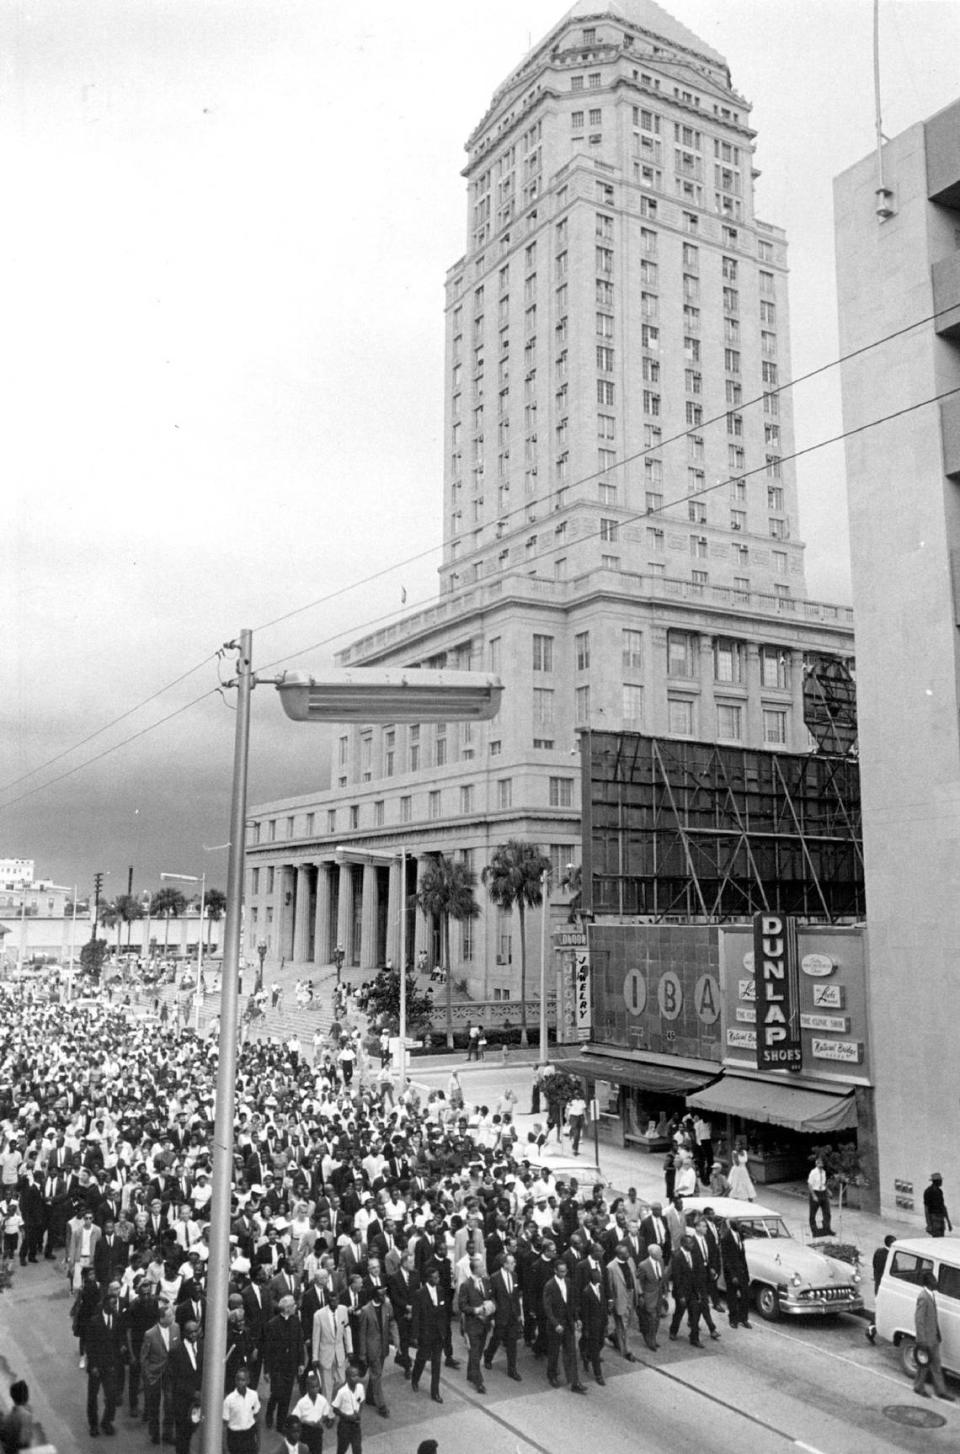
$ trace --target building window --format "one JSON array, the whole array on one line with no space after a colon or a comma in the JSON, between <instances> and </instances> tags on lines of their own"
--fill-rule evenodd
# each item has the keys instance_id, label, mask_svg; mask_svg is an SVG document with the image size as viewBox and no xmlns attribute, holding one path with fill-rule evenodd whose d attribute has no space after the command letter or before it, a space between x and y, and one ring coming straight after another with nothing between
<instances>
[{"instance_id":1,"label":"building window","mask_svg":"<svg viewBox=\"0 0 960 1454\"><path fill-rule=\"evenodd\" d=\"M428 818L432 821L438 820L441 816L441 792L438 790L431 790L428 795Z\"/></svg>"},{"instance_id":2,"label":"building window","mask_svg":"<svg viewBox=\"0 0 960 1454\"><path fill-rule=\"evenodd\" d=\"M312 812L305 815L305 834L308 838L313 835L315 830L314 826L315 822L315 816Z\"/></svg>"},{"instance_id":3,"label":"building window","mask_svg":"<svg viewBox=\"0 0 960 1454\"><path fill-rule=\"evenodd\" d=\"M553 659L554 637L546 635L534 634L532 638L533 648L533 671L538 672L553 672Z\"/></svg>"},{"instance_id":4,"label":"building window","mask_svg":"<svg viewBox=\"0 0 960 1454\"><path fill-rule=\"evenodd\" d=\"M533 693L533 717L535 726L539 727L552 725L554 721L554 700L555 694L552 689L534 688Z\"/></svg>"},{"instance_id":5,"label":"building window","mask_svg":"<svg viewBox=\"0 0 960 1454\"><path fill-rule=\"evenodd\" d=\"M668 697L668 730L672 735L690 737L694 736L694 703L691 699Z\"/></svg>"},{"instance_id":6,"label":"building window","mask_svg":"<svg viewBox=\"0 0 960 1454\"><path fill-rule=\"evenodd\" d=\"M667 666L668 676L675 677L694 678L697 674L697 649L698 639L693 633L670 629L667 634Z\"/></svg>"},{"instance_id":7,"label":"building window","mask_svg":"<svg viewBox=\"0 0 960 1454\"><path fill-rule=\"evenodd\" d=\"M460 786L459 793L460 814L471 814L474 810L474 786L470 784Z\"/></svg>"},{"instance_id":8,"label":"building window","mask_svg":"<svg viewBox=\"0 0 960 1454\"><path fill-rule=\"evenodd\" d=\"M598 494L599 502L605 506L616 506L618 502L618 497L617 486L606 482L599 482L598 487Z\"/></svg>"},{"instance_id":9,"label":"building window","mask_svg":"<svg viewBox=\"0 0 960 1454\"><path fill-rule=\"evenodd\" d=\"M511 808L512 804L512 779L508 779L497 780L497 805L498 809L503 810Z\"/></svg>"},{"instance_id":10,"label":"building window","mask_svg":"<svg viewBox=\"0 0 960 1454\"><path fill-rule=\"evenodd\" d=\"M714 678L717 682L733 684L743 683L744 675L745 651L743 643L732 639L717 637L714 641Z\"/></svg>"},{"instance_id":11,"label":"building window","mask_svg":"<svg viewBox=\"0 0 960 1454\"><path fill-rule=\"evenodd\" d=\"M266 884L266 890L267 894L273 894L275 887L275 871L274 867L267 867Z\"/></svg>"},{"instance_id":12,"label":"building window","mask_svg":"<svg viewBox=\"0 0 960 1454\"><path fill-rule=\"evenodd\" d=\"M461 954L463 961L468 962L474 960L474 946L475 942L473 921L466 919L461 922Z\"/></svg>"},{"instance_id":13,"label":"building window","mask_svg":"<svg viewBox=\"0 0 960 1454\"><path fill-rule=\"evenodd\" d=\"M698 559L706 558L708 554L708 542L706 537L697 535L689 536L689 547L691 556Z\"/></svg>"},{"instance_id":14,"label":"building window","mask_svg":"<svg viewBox=\"0 0 960 1454\"><path fill-rule=\"evenodd\" d=\"M764 708L762 713L763 729L763 739L765 744L784 746L787 740L787 711L780 709Z\"/></svg>"},{"instance_id":15,"label":"building window","mask_svg":"<svg viewBox=\"0 0 960 1454\"><path fill-rule=\"evenodd\" d=\"M348 759L348 736L344 735L338 739L338 763L341 767L346 766Z\"/></svg>"},{"instance_id":16,"label":"building window","mask_svg":"<svg viewBox=\"0 0 960 1454\"><path fill-rule=\"evenodd\" d=\"M567 808L573 806L573 780L569 778L555 777L549 777L549 806Z\"/></svg>"},{"instance_id":17,"label":"building window","mask_svg":"<svg viewBox=\"0 0 960 1454\"><path fill-rule=\"evenodd\" d=\"M390 777L395 774L396 753L396 732L394 728L390 728L384 731L384 777Z\"/></svg>"},{"instance_id":18,"label":"building window","mask_svg":"<svg viewBox=\"0 0 960 1454\"><path fill-rule=\"evenodd\" d=\"M764 644L760 649L761 684L765 688L788 690L790 686L790 660L788 652L778 647Z\"/></svg>"},{"instance_id":19,"label":"building window","mask_svg":"<svg viewBox=\"0 0 960 1454\"><path fill-rule=\"evenodd\" d=\"M336 808L331 808L327 810L327 834L333 834L336 832Z\"/></svg>"},{"instance_id":20,"label":"building window","mask_svg":"<svg viewBox=\"0 0 960 1454\"><path fill-rule=\"evenodd\" d=\"M742 737L742 707L736 704L717 703L717 731L718 739L722 741L740 741Z\"/></svg>"},{"instance_id":21,"label":"building window","mask_svg":"<svg viewBox=\"0 0 960 1454\"><path fill-rule=\"evenodd\" d=\"M600 522L600 537L601 541L613 542L618 541L619 523L616 519L605 517L601 517Z\"/></svg>"},{"instance_id":22,"label":"building window","mask_svg":"<svg viewBox=\"0 0 960 1454\"><path fill-rule=\"evenodd\" d=\"M574 641L575 651L576 669L580 671L589 669L590 663L590 639L589 630L575 635Z\"/></svg>"},{"instance_id":23,"label":"building window","mask_svg":"<svg viewBox=\"0 0 960 1454\"><path fill-rule=\"evenodd\" d=\"M602 569L614 571L619 571L621 567L621 557L608 554L602 554L600 562Z\"/></svg>"},{"instance_id":24,"label":"building window","mask_svg":"<svg viewBox=\"0 0 960 1454\"><path fill-rule=\"evenodd\" d=\"M382 827L384 824L384 818L385 804L383 800L378 800L374 802L374 827Z\"/></svg>"},{"instance_id":25,"label":"building window","mask_svg":"<svg viewBox=\"0 0 960 1454\"><path fill-rule=\"evenodd\" d=\"M254 896L259 895L260 883L260 869L255 867L252 871L252 880L251 891Z\"/></svg>"},{"instance_id":26,"label":"building window","mask_svg":"<svg viewBox=\"0 0 960 1454\"><path fill-rule=\"evenodd\" d=\"M637 726L643 723L643 685L623 683L622 688L622 714L624 722Z\"/></svg>"},{"instance_id":27,"label":"building window","mask_svg":"<svg viewBox=\"0 0 960 1454\"><path fill-rule=\"evenodd\" d=\"M580 686L575 689L575 716L577 725L588 725L590 717L590 686Z\"/></svg>"},{"instance_id":28,"label":"building window","mask_svg":"<svg viewBox=\"0 0 960 1454\"><path fill-rule=\"evenodd\" d=\"M358 804L350 805L349 812L349 824L351 830L359 829L360 823L360 809Z\"/></svg>"},{"instance_id":29,"label":"building window","mask_svg":"<svg viewBox=\"0 0 960 1454\"><path fill-rule=\"evenodd\" d=\"M286 819L286 839L292 839L295 835L295 822L294 817L288 816Z\"/></svg>"},{"instance_id":30,"label":"building window","mask_svg":"<svg viewBox=\"0 0 960 1454\"><path fill-rule=\"evenodd\" d=\"M775 574L786 575L788 566L787 555L785 551L773 551L772 555L773 566Z\"/></svg>"},{"instance_id":31,"label":"building window","mask_svg":"<svg viewBox=\"0 0 960 1454\"><path fill-rule=\"evenodd\" d=\"M643 672L643 639L641 631L634 629L622 629L622 665L624 670L628 672Z\"/></svg>"}]
</instances>

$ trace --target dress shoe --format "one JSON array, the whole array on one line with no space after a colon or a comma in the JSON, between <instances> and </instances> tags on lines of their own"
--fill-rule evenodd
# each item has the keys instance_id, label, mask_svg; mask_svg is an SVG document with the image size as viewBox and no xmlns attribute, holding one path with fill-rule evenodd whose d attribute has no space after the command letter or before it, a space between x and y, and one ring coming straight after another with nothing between
<instances>
[{"instance_id":1,"label":"dress shoe","mask_svg":"<svg viewBox=\"0 0 960 1454\"><path fill-rule=\"evenodd\" d=\"M452 1357L445 1358L445 1367L455 1369L457 1369L461 1366L460 1361Z\"/></svg>"},{"instance_id":2,"label":"dress shoe","mask_svg":"<svg viewBox=\"0 0 960 1454\"><path fill-rule=\"evenodd\" d=\"M491 1361L484 1359L483 1363L484 1370L491 1371L493 1366Z\"/></svg>"},{"instance_id":3,"label":"dress shoe","mask_svg":"<svg viewBox=\"0 0 960 1454\"><path fill-rule=\"evenodd\" d=\"M559 1379L555 1377L551 1377L549 1380L550 1386L554 1388L559 1388L560 1384Z\"/></svg>"},{"instance_id":4,"label":"dress shoe","mask_svg":"<svg viewBox=\"0 0 960 1454\"><path fill-rule=\"evenodd\" d=\"M715 1341L720 1339L721 1335L719 1331L715 1329L710 1330L710 1338Z\"/></svg>"},{"instance_id":5,"label":"dress shoe","mask_svg":"<svg viewBox=\"0 0 960 1454\"><path fill-rule=\"evenodd\" d=\"M602 1376L598 1375L595 1381L600 1386L605 1386L606 1382Z\"/></svg>"},{"instance_id":6,"label":"dress shoe","mask_svg":"<svg viewBox=\"0 0 960 1454\"><path fill-rule=\"evenodd\" d=\"M108 1436L112 1436L116 1434L116 1427L112 1424L103 1424L101 1428L102 1433Z\"/></svg>"},{"instance_id":7,"label":"dress shoe","mask_svg":"<svg viewBox=\"0 0 960 1454\"><path fill-rule=\"evenodd\" d=\"M937 1393L937 1397L944 1401L953 1402L957 1401L956 1397L948 1392Z\"/></svg>"},{"instance_id":8,"label":"dress shoe","mask_svg":"<svg viewBox=\"0 0 960 1454\"><path fill-rule=\"evenodd\" d=\"M918 1396L928 1398L931 1396L928 1389L923 1388L916 1388L912 1391Z\"/></svg>"},{"instance_id":9,"label":"dress shoe","mask_svg":"<svg viewBox=\"0 0 960 1454\"><path fill-rule=\"evenodd\" d=\"M382 1406L377 1409L379 1415L384 1418L390 1417L389 1410L386 1406Z\"/></svg>"},{"instance_id":10,"label":"dress shoe","mask_svg":"<svg viewBox=\"0 0 960 1454\"><path fill-rule=\"evenodd\" d=\"M433 1401L441 1405L444 1401L442 1397L438 1394L431 1395Z\"/></svg>"},{"instance_id":11,"label":"dress shoe","mask_svg":"<svg viewBox=\"0 0 960 1454\"><path fill-rule=\"evenodd\" d=\"M476 1390L478 1394L485 1394L486 1392L485 1384L481 1381L479 1381L474 1385Z\"/></svg>"},{"instance_id":12,"label":"dress shoe","mask_svg":"<svg viewBox=\"0 0 960 1454\"><path fill-rule=\"evenodd\" d=\"M508 1373L509 1378L514 1381L522 1381L522 1377L517 1371L513 1371Z\"/></svg>"},{"instance_id":13,"label":"dress shoe","mask_svg":"<svg viewBox=\"0 0 960 1454\"><path fill-rule=\"evenodd\" d=\"M97 1427L92 1427L88 1430L91 1437L98 1437L100 1432Z\"/></svg>"},{"instance_id":14,"label":"dress shoe","mask_svg":"<svg viewBox=\"0 0 960 1454\"><path fill-rule=\"evenodd\" d=\"M630 1351L626 1351L623 1356L624 1356L625 1360L631 1362L636 1361L635 1356Z\"/></svg>"},{"instance_id":15,"label":"dress shoe","mask_svg":"<svg viewBox=\"0 0 960 1454\"><path fill-rule=\"evenodd\" d=\"M586 1394L587 1390L583 1384L578 1383L570 1386L570 1392L577 1394Z\"/></svg>"},{"instance_id":16,"label":"dress shoe","mask_svg":"<svg viewBox=\"0 0 960 1454\"><path fill-rule=\"evenodd\" d=\"M419 1381L411 1380L411 1389L414 1393L418 1392L419 1388Z\"/></svg>"},{"instance_id":17,"label":"dress shoe","mask_svg":"<svg viewBox=\"0 0 960 1454\"><path fill-rule=\"evenodd\" d=\"M740 1326L744 1328L751 1329L753 1326L751 1322L747 1319L746 1319L741 1322Z\"/></svg>"},{"instance_id":18,"label":"dress shoe","mask_svg":"<svg viewBox=\"0 0 960 1454\"><path fill-rule=\"evenodd\" d=\"M670 1330L669 1335L669 1341L678 1341L678 1334Z\"/></svg>"},{"instance_id":19,"label":"dress shoe","mask_svg":"<svg viewBox=\"0 0 960 1454\"><path fill-rule=\"evenodd\" d=\"M704 1346L700 1339L691 1337L689 1341L690 1341L691 1346L702 1349Z\"/></svg>"}]
</instances>

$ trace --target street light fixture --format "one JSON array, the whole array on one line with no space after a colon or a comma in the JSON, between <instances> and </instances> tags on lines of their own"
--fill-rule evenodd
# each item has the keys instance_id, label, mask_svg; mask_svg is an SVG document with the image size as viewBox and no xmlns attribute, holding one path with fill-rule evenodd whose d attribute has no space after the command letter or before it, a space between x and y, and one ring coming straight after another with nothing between
<instances>
[{"instance_id":1,"label":"street light fixture","mask_svg":"<svg viewBox=\"0 0 960 1454\"><path fill-rule=\"evenodd\" d=\"M290 672L275 678L255 678L252 666L252 632L245 630L227 648L238 650L236 716L222 977L209 1245L207 1330L202 1395L201 1454L220 1454L222 1441L223 1368L227 1350L227 1307L230 1266L230 1219L233 1164L238 1015L237 978L240 958L251 691L256 684L274 684L288 717L299 722L408 722L491 719L498 712L503 688L498 678L478 673L413 669L391 670L361 668L332 672L321 678Z\"/></svg>"}]
</instances>

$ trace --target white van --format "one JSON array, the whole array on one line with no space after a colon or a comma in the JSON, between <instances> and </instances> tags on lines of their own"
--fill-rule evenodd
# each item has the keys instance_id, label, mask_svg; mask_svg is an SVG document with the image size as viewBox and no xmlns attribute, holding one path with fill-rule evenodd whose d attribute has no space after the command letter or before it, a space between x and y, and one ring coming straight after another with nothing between
<instances>
[{"instance_id":1,"label":"white van","mask_svg":"<svg viewBox=\"0 0 960 1454\"><path fill-rule=\"evenodd\" d=\"M937 1281L936 1298L942 1342L940 1352L944 1370L960 1376L960 1239L917 1237L899 1240L891 1246L876 1298L875 1324L880 1337L900 1348L903 1367L912 1378L916 1375L915 1310L922 1274L931 1270Z\"/></svg>"}]
</instances>

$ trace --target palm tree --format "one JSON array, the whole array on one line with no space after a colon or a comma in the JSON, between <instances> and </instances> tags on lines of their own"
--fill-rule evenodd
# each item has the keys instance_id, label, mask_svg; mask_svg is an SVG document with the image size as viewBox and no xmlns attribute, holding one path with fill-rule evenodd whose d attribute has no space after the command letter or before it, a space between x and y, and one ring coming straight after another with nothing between
<instances>
[{"instance_id":1,"label":"palm tree","mask_svg":"<svg viewBox=\"0 0 960 1454\"><path fill-rule=\"evenodd\" d=\"M164 952L166 956L168 945L169 922L172 917L178 917L185 911L187 899L179 889L167 886L161 889L153 895L150 906L150 912L152 916L162 916L165 921Z\"/></svg>"},{"instance_id":2,"label":"palm tree","mask_svg":"<svg viewBox=\"0 0 960 1454\"><path fill-rule=\"evenodd\" d=\"M120 924L126 923L127 927L127 946L129 950L132 931L132 923L141 919L144 912L142 902L134 896L129 894L124 894L119 896L114 900L113 907L118 917L118 949L120 938Z\"/></svg>"},{"instance_id":3,"label":"palm tree","mask_svg":"<svg viewBox=\"0 0 960 1454\"><path fill-rule=\"evenodd\" d=\"M453 1048L452 998L452 966L450 948L450 919L463 921L477 917L481 911L475 897L476 877L463 862L451 860L440 853L431 867L424 872L415 899L425 916L440 918L441 941L446 973L446 1031L448 1048Z\"/></svg>"},{"instance_id":4,"label":"palm tree","mask_svg":"<svg viewBox=\"0 0 960 1454\"><path fill-rule=\"evenodd\" d=\"M120 938L123 919L115 902L107 901L100 904L99 922L103 927L108 929L117 926L117 949L120 950Z\"/></svg>"},{"instance_id":5,"label":"palm tree","mask_svg":"<svg viewBox=\"0 0 960 1454\"><path fill-rule=\"evenodd\" d=\"M206 942L206 948L209 953L210 946L210 924L221 919L225 911L227 902L226 895L221 889L211 888L205 893L205 913L208 923Z\"/></svg>"},{"instance_id":6,"label":"palm tree","mask_svg":"<svg viewBox=\"0 0 960 1454\"><path fill-rule=\"evenodd\" d=\"M503 910L508 911L516 907L519 919L521 975L521 1044L527 1047L525 912L527 908L541 905L543 897L541 883L542 875L550 869L550 859L543 855L538 845L517 839L510 839L497 847L489 864L482 870L481 878L491 899Z\"/></svg>"}]
</instances>

